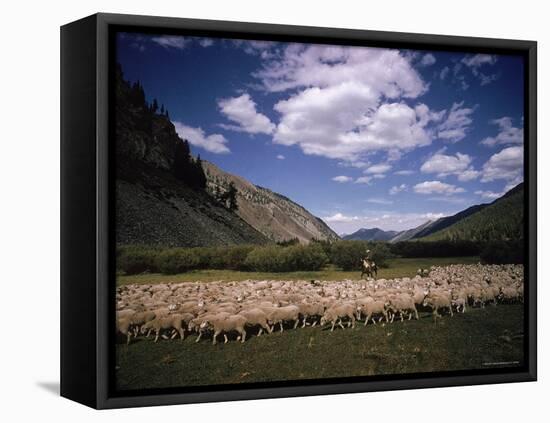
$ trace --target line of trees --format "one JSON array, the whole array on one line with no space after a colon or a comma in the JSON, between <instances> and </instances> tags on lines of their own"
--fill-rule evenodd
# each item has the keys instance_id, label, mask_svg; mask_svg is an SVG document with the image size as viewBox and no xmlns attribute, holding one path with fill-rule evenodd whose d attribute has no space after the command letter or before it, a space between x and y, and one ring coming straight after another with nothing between
<instances>
[{"instance_id":1,"label":"line of trees","mask_svg":"<svg viewBox=\"0 0 550 423\"><path fill-rule=\"evenodd\" d=\"M392 255L401 257L410 258L447 257L480 256L481 262L489 264L506 264L504 263L516 264L523 263L524 257L524 239L516 240L484 241L443 240L433 241L406 241L393 244L389 244L389 249Z\"/></svg>"},{"instance_id":2,"label":"line of trees","mask_svg":"<svg viewBox=\"0 0 550 423\"><path fill-rule=\"evenodd\" d=\"M184 140L176 144L176 149L174 158L173 169L174 176L192 188L205 190L207 179L203 169L200 155L195 159L192 157L189 144L187 140Z\"/></svg>"},{"instance_id":3,"label":"line of trees","mask_svg":"<svg viewBox=\"0 0 550 423\"><path fill-rule=\"evenodd\" d=\"M486 243L462 242L405 242L394 244L379 242L355 241L313 241L306 245L302 245L293 240L267 246L241 245L218 247L168 248L137 246L121 246L117 248L117 272L125 274L135 274L147 272L173 274L202 269L210 269L268 272L317 271L330 264L344 271L359 271L361 267L361 260L365 255L367 249L371 250L369 254L379 267L388 267L390 258L396 257L416 258L441 257L479 256L482 263L491 264L524 263L524 241L498 241Z\"/></svg>"},{"instance_id":4,"label":"line of trees","mask_svg":"<svg viewBox=\"0 0 550 423\"><path fill-rule=\"evenodd\" d=\"M133 133L141 131L151 137L155 137L155 128L170 129L166 134L174 137L174 161L172 167L172 172L175 177L191 188L205 190L207 181L199 154L196 160L191 154L190 146L187 140L180 141L171 123L168 110L163 104L159 105L158 101L155 97L150 104L147 102L144 90L139 80L132 83L125 81L120 63L117 67L116 89L117 117L119 125L126 125ZM128 122L129 116L133 117Z\"/></svg>"},{"instance_id":5,"label":"line of trees","mask_svg":"<svg viewBox=\"0 0 550 423\"><path fill-rule=\"evenodd\" d=\"M159 272L167 274L181 273L193 270L204 269L212 269L269 272L313 271L321 269L329 263L345 271L361 270L361 260L365 255L367 249L371 249L371 256L380 267L386 267L392 255L385 243L370 243L362 241L339 241L331 243L314 241L305 246L292 241L279 245L274 244L265 246L241 245L222 247L168 248L160 248L137 246L125 246L117 248L117 269L118 273L133 274L148 272Z\"/></svg>"}]
</instances>

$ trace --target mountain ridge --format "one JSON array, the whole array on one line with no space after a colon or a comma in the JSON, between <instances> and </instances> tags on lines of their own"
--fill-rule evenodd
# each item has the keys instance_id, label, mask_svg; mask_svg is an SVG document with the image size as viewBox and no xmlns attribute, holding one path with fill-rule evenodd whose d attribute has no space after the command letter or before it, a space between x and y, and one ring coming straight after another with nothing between
<instances>
[{"instance_id":1,"label":"mountain ridge","mask_svg":"<svg viewBox=\"0 0 550 423\"><path fill-rule=\"evenodd\" d=\"M524 238L524 183L522 182L497 199L481 208L481 209L462 218L446 228L430 234L418 239L427 241L438 240L460 240L483 241L496 241L519 240Z\"/></svg>"},{"instance_id":2,"label":"mountain ridge","mask_svg":"<svg viewBox=\"0 0 550 423\"><path fill-rule=\"evenodd\" d=\"M303 243L309 242L313 239L324 240L334 240L339 239L338 235L319 218L315 216L302 206L285 196L263 187L255 185L244 178L230 173L223 170L213 163L204 160L202 164L207 178L207 189L213 196L215 192L226 191L231 183L237 188L237 208L236 213L244 220L269 239L276 242L284 241L296 238Z\"/></svg>"}]
</instances>

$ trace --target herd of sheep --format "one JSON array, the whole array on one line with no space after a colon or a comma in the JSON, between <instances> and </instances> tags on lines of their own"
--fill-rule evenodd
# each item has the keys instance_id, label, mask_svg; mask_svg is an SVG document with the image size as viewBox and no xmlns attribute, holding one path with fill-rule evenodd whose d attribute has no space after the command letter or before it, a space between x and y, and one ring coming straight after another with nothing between
<instances>
[{"instance_id":1,"label":"herd of sheep","mask_svg":"<svg viewBox=\"0 0 550 423\"><path fill-rule=\"evenodd\" d=\"M391 324L397 316L400 320L418 318L418 309L431 310L434 319L440 318L442 313L466 312L468 307L484 307L489 304L523 301L523 265L481 265L433 266L428 272L422 271L414 278L374 279L355 281L287 281L197 282L170 283L151 285L129 285L118 287L116 297L117 304L116 329L130 344L132 337L155 335L155 343L161 337L165 339L185 338L186 334L197 333L196 343L205 335L211 335L213 345L222 334L226 343L230 334L236 334L239 341L245 342L247 331L254 331L258 336L288 327L330 325L331 332L336 328L353 328L358 320L363 320L365 325L383 321Z\"/></svg>"}]
</instances>

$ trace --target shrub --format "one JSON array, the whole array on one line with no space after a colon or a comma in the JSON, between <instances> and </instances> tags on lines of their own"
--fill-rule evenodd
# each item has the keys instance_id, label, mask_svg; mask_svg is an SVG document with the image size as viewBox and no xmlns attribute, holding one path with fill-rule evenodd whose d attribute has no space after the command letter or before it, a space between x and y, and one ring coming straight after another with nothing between
<instances>
[{"instance_id":1,"label":"shrub","mask_svg":"<svg viewBox=\"0 0 550 423\"><path fill-rule=\"evenodd\" d=\"M208 247L198 247L194 248L185 249L192 255L196 257L197 264L195 268L198 269L217 268L212 266L213 263L217 256L216 252L216 248Z\"/></svg>"},{"instance_id":2,"label":"shrub","mask_svg":"<svg viewBox=\"0 0 550 423\"><path fill-rule=\"evenodd\" d=\"M321 240L313 238L310 243L316 245L320 246L328 258L330 256L331 246L334 241L325 240Z\"/></svg>"},{"instance_id":3,"label":"shrub","mask_svg":"<svg viewBox=\"0 0 550 423\"><path fill-rule=\"evenodd\" d=\"M163 251L159 254L157 260L158 267L161 272L165 274L173 274L182 273L199 268L200 264L200 253L194 249L174 248Z\"/></svg>"},{"instance_id":4,"label":"shrub","mask_svg":"<svg viewBox=\"0 0 550 423\"><path fill-rule=\"evenodd\" d=\"M298 238L291 238L293 239L289 239L280 241L277 242L277 245L284 247L295 245L299 245L299 241Z\"/></svg>"},{"instance_id":5,"label":"shrub","mask_svg":"<svg viewBox=\"0 0 550 423\"><path fill-rule=\"evenodd\" d=\"M377 242L370 246L371 252L371 257L375 262L379 268L387 268L389 265L387 260L393 256L387 243Z\"/></svg>"},{"instance_id":6,"label":"shrub","mask_svg":"<svg viewBox=\"0 0 550 423\"><path fill-rule=\"evenodd\" d=\"M221 258L221 262L222 266L221 269L240 270L244 270L246 266L245 267L245 262L248 255L254 248L253 246L245 245L238 246L234 246L225 248L220 248L219 254Z\"/></svg>"},{"instance_id":7,"label":"shrub","mask_svg":"<svg viewBox=\"0 0 550 423\"><path fill-rule=\"evenodd\" d=\"M138 246L122 246L117 248L116 266L117 272L127 274L129 275L147 272L156 272L159 270L156 262L159 251L153 248Z\"/></svg>"},{"instance_id":8,"label":"shrub","mask_svg":"<svg viewBox=\"0 0 550 423\"><path fill-rule=\"evenodd\" d=\"M360 270L362 265L361 260L365 255L366 251L369 247L369 243L364 241L358 241L355 240L351 241L337 241L331 245L330 254L330 262L346 271L353 270Z\"/></svg>"},{"instance_id":9,"label":"shrub","mask_svg":"<svg viewBox=\"0 0 550 423\"><path fill-rule=\"evenodd\" d=\"M282 271L281 256L280 252L283 247L273 246L267 246L263 247L258 247L253 249L247 256L244 263L246 268L253 271L274 272L278 272Z\"/></svg>"},{"instance_id":10,"label":"shrub","mask_svg":"<svg viewBox=\"0 0 550 423\"><path fill-rule=\"evenodd\" d=\"M387 243L381 242L373 242L354 240L336 241L331 245L330 254L330 262L346 271L355 270L360 270L362 266L361 260L365 257L367 248L371 250L370 257L374 260L378 267L388 267L387 260L393 256Z\"/></svg>"},{"instance_id":11,"label":"shrub","mask_svg":"<svg viewBox=\"0 0 550 423\"><path fill-rule=\"evenodd\" d=\"M244 263L246 270L266 272L279 272L308 271L319 270L327 263L328 258L322 249L317 245L312 245L307 246L299 245L295 245L287 247L274 246L256 247L249 253Z\"/></svg>"},{"instance_id":12,"label":"shrub","mask_svg":"<svg viewBox=\"0 0 550 423\"><path fill-rule=\"evenodd\" d=\"M306 246L300 245L284 248L283 260L284 266L288 269L285 271L312 271L321 269L328 261L328 257L320 246L313 244L311 244Z\"/></svg>"}]
</instances>

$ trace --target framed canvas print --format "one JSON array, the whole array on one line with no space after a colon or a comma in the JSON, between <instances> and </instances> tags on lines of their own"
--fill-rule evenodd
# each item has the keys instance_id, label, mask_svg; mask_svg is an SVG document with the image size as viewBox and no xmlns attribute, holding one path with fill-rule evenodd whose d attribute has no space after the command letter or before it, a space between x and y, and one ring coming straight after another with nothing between
<instances>
[{"instance_id":1,"label":"framed canvas print","mask_svg":"<svg viewBox=\"0 0 550 423\"><path fill-rule=\"evenodd\" d=\"M525 381L536 381L536 42L104 14L99 14L66 25L61 29L62 169L61 395L96 408L104 408Z\"/></svg>"}]
</instances>

